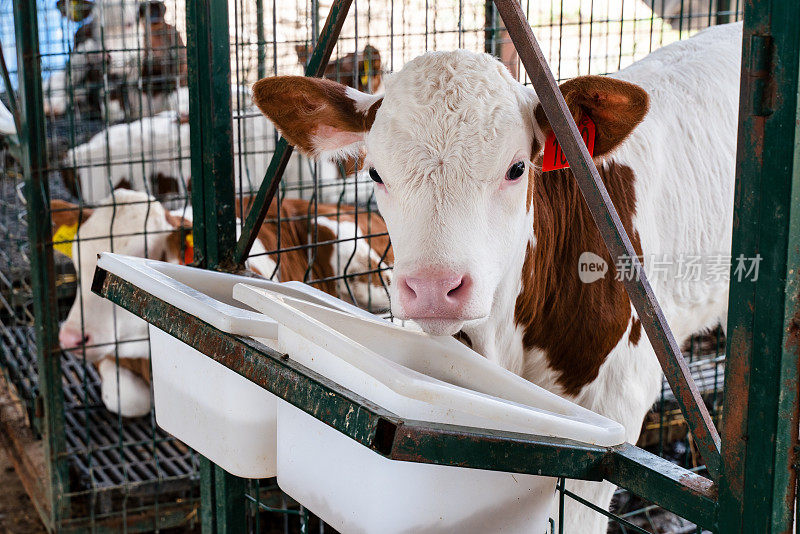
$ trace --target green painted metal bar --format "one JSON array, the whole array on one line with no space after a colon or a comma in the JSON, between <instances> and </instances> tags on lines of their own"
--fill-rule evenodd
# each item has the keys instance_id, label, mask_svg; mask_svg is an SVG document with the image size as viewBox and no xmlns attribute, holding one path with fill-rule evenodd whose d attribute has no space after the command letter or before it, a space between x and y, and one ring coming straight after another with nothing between
<instances>
[{"instance_id":1,"label":"green painted metal bar","mask_svg":"<svg viewBox=\"0 0 800 534\"><path fill-rule=\"evenodd\" d=\"M266 37L264 29L264 0L256 0L256 22L257 28L256 32L257 40L257 72L259 79L266 76Z\"/></svg>"},{"instance_id":2,"label":"green painted metal bar","mask_svg":"<svg viewBox=\"0 0 800 534\"><path fill-rule=\"evenodd\" d=\"M200 497L201 501L200 512L200 516L201 532L204 534L217 532L216 496L215 473L216 473L215 466L211 461L201 455L199 464L200 476Z\"/></svg>"},{"instance_id":3,"label":"green painted metal bar","mask_svg":"<svg viewBox=\"0 0 800 534\"><path fill-rule=\"evenodd\" d=\"M710 527L714 522L715 499L712 481L668 462L652 454L628 444L618 447L606 448L572 441L518 433L406 420L378 406L292 360L290 355L282 355L251 339L224 333L191 315L153 296L115 275L98 268L93 285L93 291L126 309L361 444L390 459L415 462L590 480L607 479L623 487L630 488L646 499L682 515L703 526Z\"/></svg>"},{"instance_id":4,"label":"green painted metal bar","mask_svg":"<svg viewBox=\"0 0 800 534\"><path fill-rule=\"evenodd\" d=\"M640 262L595 165L582 139L556 82L519 2L515 0L494 0L549 121L566 157L588 207L612 258L625 258L631 260L634 276L624 278L623 283L659 360L662 368L709 471L715 478L720 472L720 438L682 354L650 285Z\"/></svg>"},{"instance_id":5,"label":"green painted metal bar","mask_svg":"<svg viewBox=\"0 0 800 534\"><path fill-rule=\"evenodd\" d=\"M235 189L233 165L233 137L228 2L224 0L196 0L187 3L187 52L190 101L190 125L193 225L195 263L208 269L231 270L236 266L232 259L235 242ZM204 534L222 534L243 532L246 527L245 502L246 481L225 472L205 458L201 458L201 523Z\"/></svg>"},{"instance_id":6,"label":"green painted metal bar","mask_svg":"<svg viewBox=\"0 0 800 534\"><path fill-rule=\"evenodd\" d=\"M493 0L486 0L484 4L484 52L491 54L496 54L496 39L498 32L497 27L497 14L495 5Z\"/></svg>"},{"instance_id":7,"label":"green painted metal bar","mask_svg":"<svg viewBox=\"0 0 800 534\"><path fill-rule=\"evenodd\" d=\"M238 266L243 266L267 214L268 209L277 191L280 181L293 151L293 147L289 146L285 139L281 137L278 143L263 180L244 222L239 240L236 244L234 254L234 260ZM325 71L353 0L334 0L324 26L312 53L305 71L306 76L320 77Z\"/></svg>"},{"instance_id":8,"label":"green painted metal bar","mask_svg":"<svg viewBox=\"0 0 800 534\"><path fill-rule=\"evenodd\" d=\"M190 113L191 169L192 182L193 233L196 263L206 268L230 270L234 267L232 256L235 239L235 219L233 157L233 135L230 82L231 78L227 0L197 0L187 3L187 48Z\"/></svg>"},{"instance_id":9,"label":"green painted metal bar","mask_svg":"<svg viewBox=\"0 0 800 534\"><path fill-rule=\"evenodd\" d=\"M213 478L215 525L215 532L219 534L239 534L246 531L246 494L247 480L230 474L215 464L211 464L213 471ZM203 501L202 505L205 509L207 501ZM208 460L204 458L204 462L211 463Z\"/></svg>"},{"instance_id":10,"label":"green painted metal bar","mask_svg":"<svg viewBox=\"0 0 800 534\"><path fill-rule=\"evenodd\" d=\"M731 0L717 0L717 5L716 24L723 24L728 23L734 20L730 13L731 9Z\"/></svg>"},{"instance_id":11,"label":"green painted metal bar","mask_svg":"<svg viewBox=\"0 0 800 534\"><path fill-rule=\"evenodd\" d=\"M612 450L612 454L606 455L603 470L604 477L615 484L647 499L706 529L711 529L715 526L717 506L717 488L711 480L691 472L679 466L632 445L626 444ZM646 465L648 469L642 470L641 465Z\"/></svg>"},{"instance_id":12,"label":"green painted metal bar","mask_svg":"<svg viewBox=\"0 0 800 534\"><path fill-rule=\"evenodd\" d=\"M30 245L31 283L33 294L40 402L43 409L42 416L43 439L51 516L45 522L59 527L61 520L69 514L69 500L66 496L69 488L61 367L60 363L61 353L58 340L58 309L52 243L52 231L49 213L49 189L47 175L48 163L39 49L37 5L36 0L14 0L14 9L21 123L21 129L18 133L22 146L22 165L25 178L25 191L27 206L28 237Z\"/></svg>"},{"instance_id":13,"label":"green painted metal bar","mask_svg":"<svg viewBox=\"0 0 800 534\"><path fill-rule=\"evenodd\" d=\"M800 257L800 142L798 90L800 86L800 4L795 0L745 1L740 110L732 257L760 258L758 276L739 280L733 268L731 275L723 430L723 477L720 484L719 532L791 533L796 481L795 463L799 421L798 370L800 335L800 311L798 304Z\"/></svg>"}]
</instances>

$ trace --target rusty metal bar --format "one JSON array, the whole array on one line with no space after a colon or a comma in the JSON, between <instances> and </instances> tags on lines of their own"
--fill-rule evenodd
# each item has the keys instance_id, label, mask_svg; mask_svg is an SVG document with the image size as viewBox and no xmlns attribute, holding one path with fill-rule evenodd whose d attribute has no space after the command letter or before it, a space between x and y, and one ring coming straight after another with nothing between
<instances>
[{"instance_id":1,"label":"rusty metal bar","mask_svg":"<svg viewBox=\"0 0 800 534\"><path fill-rule=\"evenodd\" d=\"M675 512L706 528L713 526L716 507L715 488L712 481L629 444L608 448L567 440L534 435L403 419L334 382L254 340L225 333L102 269L97 269L92 287L94 292L124 308L366 447L392 460L413 462L588 480L608 480L622 487L628 488L650 501Z\"/></svg>"},{"instance_id":2,"label":"rusty metal bar","mask_svg":"<svg viewBox=\"0 0 800 534\"><path fill-rule=\"evenodd\" d=\"M569 163L586 203L612 257L631 258L633 277L624 277L623 282L694 437L708 469L714 478L720 475L720 438L659 304L655 296L640 262L594 163L580 135L559 88L520 5L516 0L494 0L553 130Z\"/></svg>"},{"instance_id":3,"label":"rusty metal bar","mask_svg":"<svg viewBox=\"0 0 800 534\"><path fill-rule=\"evenodd\" d=\"M800 3L795 0L767 0L744 2L742 66L739 106L739 124L733 228L732 257L759 258L757 277L741 277L731 270L722 437L723 476L720 485L718 532L794 533L797 524L795 515L798 460L798 427L800 423L800 240L800 97Z\"/></svg>"},{"instance_id":4,"label":"rusty metal bar","mask_svg":"<svg viewBox=\"0 0 800 534\"><path fill-rule=\"evenodd\" d=\"M234 260L237 265L243 266L267 214L268 209L277 191L281 179L292 153L293 149L282 136L276 148L258 192L245 219L240 236L234 250ZM318 40L314 48L305 71L305 76L314 77L323 76L353 0L335 0L331 8Z\"/></svg>"}]
</instances>

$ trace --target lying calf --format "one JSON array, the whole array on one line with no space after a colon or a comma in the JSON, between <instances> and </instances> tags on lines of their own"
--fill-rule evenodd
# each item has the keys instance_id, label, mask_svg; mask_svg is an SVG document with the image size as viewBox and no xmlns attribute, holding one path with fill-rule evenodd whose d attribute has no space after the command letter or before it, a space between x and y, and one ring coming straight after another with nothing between
<instances>
[{"instance_id":1,"label":"lying calf","mask_svg":"<svg viewBox=\"0 0 800 534\"><path fill-rule=\"evenodd\" d=\"M101 379L102 400L108 409L127 417L142 416L150 411L149 347L146 322L91 292L91 284L98 254L106 251L182 264L186 259L186 236L191 230L191 217L168 211L145 193L118 189L96 209L81 208L63 201L53 201L50 205L55 229L76 228L74 242L55 244L57 248L70 254L80 281L80 289L66 320L60 327L59 340L62 349L78 353L97 366ZM355 213L355 208L348 206L337 206L321 204L316 206L302 200L284 200L279 208L273 203L246 265L248 269L264 277L281 281L320 280L313 285L322 290L375 311L388 309L388 285L392 275L388 270L393 258L385 225L377 214Z\"/></svg>"},{"instance_id":2,"label":"lying calf","mask_svg":"<svg viewBox=\"0 0 800 534\"><path fill-rule=\"evenodd\" d=\"M96 204L117 188L122 187L148 192L163 200L185 195L191 174L190 153L190 127L187 114L168 111L127 123L115 124L101 131L84 143L70 148L62 159L61 172L65 186L86 203ZM233 130L234 164L234 177L236 190L250 191L259 188L275 150L276 136L274 126L260 114L256 108L250 107L242 110ZM372 182L368 180L343 180L338 166L326 160L319 162L316 171L318 197L327 202L336 202L341 198L349 202L367 202L372 191ZM283 176L288 195L297 196L297 188L310 188L314 183L312 162L295 153L290 159ZM343 166L350 173L355 171L356 164L351 157ZM184 95L176 92L178 108Z\"/></svg>"}]
</instances>

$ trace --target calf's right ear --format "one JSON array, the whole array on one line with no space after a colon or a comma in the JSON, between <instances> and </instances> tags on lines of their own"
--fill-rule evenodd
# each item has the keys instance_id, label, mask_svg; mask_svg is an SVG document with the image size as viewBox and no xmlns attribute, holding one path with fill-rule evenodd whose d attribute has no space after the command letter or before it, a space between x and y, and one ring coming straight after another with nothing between
<instances>
[{"instance_id":1,"label":"calf's right ear","mask_svg":"<svg viewBox=\"0 0 800 534\"><path fill-rule=\"evenodd\" d=\"M287 141L305 154L314 157L322 154L334 157L339 157L358 154L364 135L371 127L382 101L382 97L367 94L326 79L297 76L279 76L260 80L252 86L252 97L255 104L274 124Z\"/></svg>"}]
</instances>

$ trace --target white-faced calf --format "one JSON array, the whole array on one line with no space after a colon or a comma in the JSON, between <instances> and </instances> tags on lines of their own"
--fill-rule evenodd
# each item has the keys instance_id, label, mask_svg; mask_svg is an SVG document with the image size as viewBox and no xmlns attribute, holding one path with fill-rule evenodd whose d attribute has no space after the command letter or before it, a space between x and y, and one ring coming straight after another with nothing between
<instances>
[{"instance_id":1,"label":"white-faced calf","mask_svg":"<svg viewBox=\"0 0 800 534\"><path fill-rule=\"evenodd\" d=\"M326 80L292 77L267 78L254 84L253 99L287 139L307 154L366 152L366 164L375 183L379 208L387 224L396 260L390 301L395 316L416 320L426 332L443 336L463 332L481 354L527 379L625 425L628 440L635 443L644 417L661 389L661 369L622 284L624 264L611 259L569 170L541 172L542 150L551 128L533 91L514 80L504 66L489 55L456 51L428 53L409 62L401 71L384 77L385 96L371 96ZM653 286L679 343L695 332L713 326L726 316L728 283L722 276L681 277L681 257L724 255L730 251L742 25L711 28L686 41L670 45L610 77L584 76L565 82L560 88L576 121L589 117L596 126L594 160L626 229L647 268L657 259L668 266L653 277ZM568 499L564 531L597 534L606 531L606 518ZM572 482L567 487L603 508L608 507L614 488L608 483ZM604 276L581 278L581 255L592 252L610 267Z\"/></svg>"}]
</instances>

